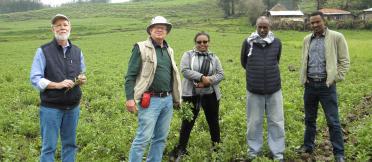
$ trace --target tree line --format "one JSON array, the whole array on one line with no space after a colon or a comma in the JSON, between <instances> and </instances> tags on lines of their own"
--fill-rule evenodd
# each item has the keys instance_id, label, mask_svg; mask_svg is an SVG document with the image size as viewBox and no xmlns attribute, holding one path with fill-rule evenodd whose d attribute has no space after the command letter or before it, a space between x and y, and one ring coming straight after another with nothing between
<instances>
[{"instance_id":1,"label":"tree line","mask_svg":"<svg viewBox=\"0 0 372 162\"><path fill-rule=\"evenodd\" d=\"M44 8L51 7L51 6L43 4L40 0L0 0L0 14L2 13L21 12L31 10L36 10ZM74 0L70 3L106 3L110 2L110 0Z\"/></svg>"},{"instance_id":2,"label":"tree line","mask_svg":"<svg viewBox=\"0 0 372 162\"><path fill-rule=\"evenodd\" d=\"M20 12L24 11L40 9L44 7L40 0L0 0L0 13Z\"/></svg>"}]
</instances>

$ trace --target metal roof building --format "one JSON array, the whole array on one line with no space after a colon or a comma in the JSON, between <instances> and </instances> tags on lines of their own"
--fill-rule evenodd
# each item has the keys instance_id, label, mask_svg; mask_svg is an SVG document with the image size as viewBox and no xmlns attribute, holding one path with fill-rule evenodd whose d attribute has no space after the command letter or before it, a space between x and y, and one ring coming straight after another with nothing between
<instances>
[{"instance_id":1,"label":"metal roof building","mask_svg":"<svg viewBox=\"0 0 372 162\"><path fill-rule=\"evenodd\" d=\"M299 11L268 11L270 16L304 16L303 12L298 10Z\"/></svg>"},{"instance_id":2,"label":"metal roof building","mask_svg":"<svg viewBox=\"0 0 372 162\"><path fill-rule=\"evenodd\" d=\"M372 12L372 8L367 9L363 10L365 12Z\"/></svg>"},{"instance_id":3,"label":"metal roof building","mask_svg":"<svg viewBox=\"0 0 372 162\"><path fill-rule=\"evenodd\" d=\"M329 8L325 8L318 10L323 13L326 18L326 19L331 20L338 20L353 19L353 14L352 16L351 12L342 10L341 9Z\"/></svg>"}]
</instances>

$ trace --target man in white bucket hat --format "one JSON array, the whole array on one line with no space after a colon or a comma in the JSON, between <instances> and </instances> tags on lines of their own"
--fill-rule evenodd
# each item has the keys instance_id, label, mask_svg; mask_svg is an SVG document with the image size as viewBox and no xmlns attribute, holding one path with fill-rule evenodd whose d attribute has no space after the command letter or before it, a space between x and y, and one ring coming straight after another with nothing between
<instances>
[{"instance_id":1,"label":"man in white bucket hat","mask_svg":"<svg viewBox=\"0 0 372 162\"><path fill-rule=\"evenodd\" d=\"M162 161L162 157L166 141L168 134L173 112L173 106L179 106L181 99L180 95L181 91L181 87L180 78L173 54L173 50L164 39L171 30L172 26L163 16L157 16L152 19L150 24L147 28L147 32L150 37L146 40L141 42L137 42L132 50L132 54L128 66L128 70L125 79L126 105L127 110L132 113L138 112L138 128L130 150L129 158L129 162L138 162L142 161L143 153L150 141L150 148L147 157L147 161L156 162Z\"/></svg>"}]
</instances>

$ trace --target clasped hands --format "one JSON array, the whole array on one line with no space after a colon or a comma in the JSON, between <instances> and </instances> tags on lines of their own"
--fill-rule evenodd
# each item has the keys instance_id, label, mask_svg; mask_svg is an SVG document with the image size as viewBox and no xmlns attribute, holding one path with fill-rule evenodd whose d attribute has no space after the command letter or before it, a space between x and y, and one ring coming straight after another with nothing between
<instances>
[{"instance_id":1,"label":"clasped hands","mask_svg":"<svg viewBox=\"0 0 372 162\"><path fill-rule=\"evenodd\" d=\"M208 76L202 76L201 81L196 84L196 88L202 88L209 87L212 83L212 81L210 77Z\"/></svg>"}]
</instances>

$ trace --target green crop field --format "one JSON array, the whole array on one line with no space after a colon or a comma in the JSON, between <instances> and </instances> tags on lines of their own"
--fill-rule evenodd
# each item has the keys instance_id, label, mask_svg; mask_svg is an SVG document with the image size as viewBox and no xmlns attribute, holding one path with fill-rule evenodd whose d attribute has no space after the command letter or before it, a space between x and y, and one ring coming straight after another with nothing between
<instances>
[{"instance_id":1,"label":"green crop field","mask_svg":"<svg viewBox=\"0 0 372 162\"><path fill-rule=\"evenodd\" d=\"M255 28L247 25L247 18L223 19L223 13L212 0L179 0L117 4L87 4L0 15L0 156L0 161L37 161L41 146L39 128L39 92L32 88L29 78L31 64L37 48L52 39L49 19L58 12L70 16L72 23L71 40L82 49L86 62L88 83L82 87L84 95L81 102L81 115L78 128L78 161L127 161L131 143L137 127L137 117L125 110L124 78L133 43L146 39L147 35L145 29L152 16L163 15L175 25L166 41L174 48L178 63L183 53L193 47L193 37L197 31L208 31L211 36L211 49L220 57L225 73L225 79L221 84L223 96L220 103L220 120L222 141L219 152L212 154L208 127L204 114L200 113L191 135L188 147L189 153L183 161L213 161L218 158L222 161L243 161L246 157L245 82L245 73L240 64L240 50L242 42ZM344 82L337 84L339 100L340 115L345 137L346 158L350 161L372 161L371 135L372 121L371 117L372 109L372 31L342 30L348 42L351 60L351 67ZM303 97L303 88L299 82L299 73L302 43L303 37L310 32L286 31L273 31L282 40L283 48L280 64L284 99L286 142L285 158L291 161L307 160L308 157L298 156L294 150L302 144L304 126ZM333 161L329 144L327 127L323 112L319 110L317 141L315 157L318 161ZM178 141L181 117L186 111L174 111L174 114L163 160L167 162L167 155ZM264 144L263 155L256 161L270 161L268 145ZM56 155L60 155L60 147Z\"/></svg>"}]
</instances>

